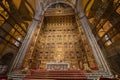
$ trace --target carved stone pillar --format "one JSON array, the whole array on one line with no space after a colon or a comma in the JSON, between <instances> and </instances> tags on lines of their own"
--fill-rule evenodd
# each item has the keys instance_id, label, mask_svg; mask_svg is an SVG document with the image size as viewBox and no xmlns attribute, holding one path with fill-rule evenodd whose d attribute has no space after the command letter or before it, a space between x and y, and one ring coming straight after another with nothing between
<instances>
[{"instance_id":1,"label":"carved stone pillar","mask_svg":"<svg viewBox=\"0 0 120 80\"><path fill-rule=\"evenodd\" d=\"M77 0L77 7L76 8L78 13L77 13L79 17L79 23L80 21L82 25L86 35L91 46L93 53L94 56L98 66L100 72L101 71L107 73L110 75L111 75L111 73L106 61L100 48L99 45L98 45L96 40L90 28L91 26L83 11L82 9L81 2L82 4L81 0Z\"/></svg>"},{"instance_id":2,"label":"carved stone pillar","mask_svg":"<svg viewBox=\"0 0 120 80\"><path fill-rule=\"evenodd\" d=\"M34 38L34 41L33 46L34 46L37 36L39 33L39 31L41 27L43 19L43 15L40 16L40 22L38 22L39 20L34 19L32 22L32 24L28 27L30 27L24 40L21 47L18 52L12 66L11 70L15 68L19 68L18 69L21 67L26 54L26 52L30 43L33 38ZM33 55L31 53L33 52L31 51L30 55Z\"/></svg>"}]
</instances>

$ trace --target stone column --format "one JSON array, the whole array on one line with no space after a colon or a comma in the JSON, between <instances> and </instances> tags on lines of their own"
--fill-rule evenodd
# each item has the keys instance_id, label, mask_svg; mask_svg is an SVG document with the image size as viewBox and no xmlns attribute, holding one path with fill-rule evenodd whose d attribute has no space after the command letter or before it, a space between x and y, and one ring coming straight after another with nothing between
<instances>
[{"instance_id":1,"label":"stone column","mask_svg":"<svg viewBox=\"0 0 120 80\"><path fill-rule=\"evenodd\" d=\"M20 49L19 50L14 61L10 70L11 73L12 69L16 68L17 66L18 68L22 66L22 63L26 53L27 49L32 38L37 27L37 26L39 23L40 18L41 18L41 22L42 24L43 18L44 17L40 17L42 16L44 15L39 16L41 15L39 14L43 14L42 11L43 13L42 8L40 4L40 0L35 0L36 8L36 12L34 13L36 13L32 22L31 21L31 26L30 24L29 29L25 38ZM39 25L41 28L41 24Z\"/></svg>"},{"instance_id":2,"label":"stone column","mask_svg":"<svg viewBox=\"0 0 120 80\"><path fill-rule=\"evenodd\" d=\"M36 33L38 33L40 29L42 25L43 18L44 16L43 15L39 18L42 18L40 20L34 19L29 27L29 29L25 38L20 49L19 50L13 63L12 67L10 71L12 71L12 69L16 68L20 68L22 65L24 58L26 54L26 52L30 42L31 42L31 38L32 39L34 35L37 35ZM38 27L39 24L39 30L36 31L38 32L35 32L36 28ZM38 22L41 21L40 23ZM38 36L36 36L36 37L37 37Z\"/></svg>"},{"instance_id":3,"label":"stone column","mask_svg":"<svg viewBox=\"0 0 120 80\"><path fill-rule=\"evenodd\" d=\"M82 4L81 0L77 0L78 2L77 3L76 12L78 12L79 19L79 23L80 21L82 25L86 35L91 46L93 53L94 56L97 63L98 67L100 71L107 72L109 74L111 74L110 70L105 59L101 50L98 44L97 43L97 42L92 32L90 27L91 27L90 23L86 17L82 9L81 2Z\"/></svg>"}]
</instances>

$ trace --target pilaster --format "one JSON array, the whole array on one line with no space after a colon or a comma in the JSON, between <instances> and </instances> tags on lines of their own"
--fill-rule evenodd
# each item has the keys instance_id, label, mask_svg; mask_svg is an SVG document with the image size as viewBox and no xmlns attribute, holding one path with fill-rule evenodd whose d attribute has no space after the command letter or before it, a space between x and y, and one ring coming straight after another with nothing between
<instances>
[{"instance_id":1,"label":"pilaster","mask_svg":"<svg viewBox=\"0 0 120 80\"><path fill-rule=\"evenodd\" d=\"M20 49L19 50L13 63L10 71L11 71L15 68L19 69L21 67L26 54L26 52L30 43L32 39L32 38L36 36L37 38L36 34L37 35L40 29L41 27L43 19L43 15L41 15L40 18L40 20L34 19L33 20L30 26L29 25L29 29L25 38ZM37 29L38 29L39 29L38 31ZM36 29L37 31L36 33ZM39 21L40 21L40 22L39 23Z\"/></svg>"},{"instance_id":2,"label":"pilaster","mask_svg":"<svg viewBox=\"0 0 120 80\"><path fill-rule=\"evenodd\" d=\"M91 25L84 13L82 9L82 8L81 4L82 6L81 2L82 4L81 0L79 0L81 1L77 0L77 7L76 8L78 13L77 13L79 17L79 23L80 21L82 25L86 35L91 46L93 53L94 56L98 66L99 70L99 72L103 72L108 74L111 75L112 75L110 71L109 67L105 59L105 57L104 57L102 52L93 34L90 28L91 26Z\"/></svg>"}]
</instances>

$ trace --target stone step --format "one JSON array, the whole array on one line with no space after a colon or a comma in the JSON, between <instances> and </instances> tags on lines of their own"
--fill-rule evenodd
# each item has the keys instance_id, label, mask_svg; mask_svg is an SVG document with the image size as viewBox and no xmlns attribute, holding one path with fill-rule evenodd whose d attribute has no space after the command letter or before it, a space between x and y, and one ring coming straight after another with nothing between
<instances>
[{"instance_id":1,"label":"stone step","mask_svg":"<svg viewBox=\"0 0 120 80\"><path fill-rule=\"evenodd\" d=\"M28 80L31 79L49 79L47 80L52 79L57 80L55 79L60 80L65 80L63 79L68 80L86 80L85 72L81 71L37 71L39 72L35 71L33 72L32 70L31 74L27 75L26 74L25 80L28 79Z\"/></svg>"},{"instance_id":2,"label":"stone step","mask_svg":"<svg viewBox=\"0 0 120 80\"><path fill-rule=\"evenodd\" d=\"M59 75L64 75L62 74L71 75L85 75L82 73L41 73L37 74L35 73L30 75L56 75L54 74Z\"/></svg>"},{"instance_id":3,"label":"stone step","mask_svg":"<svg viewBox=\"0 0 120 80\"><path fill-rule=\"evenodd\" d=\"M27 78L24 79L77 79L81 80L82 78L82 80L87 78L86 77L31 77Z\"/></svg>"},{"instance_id":4,"label":"stone step","mask_svg":"<svg viewBox=\"0 0 120 80\"><path fill-rule=\"evenodd\" d=\"M26 78L33 79L86 79L86 76L84 75L70 75L63 73L65 74L59 75L54 74L56 75L38 75L40 74L36 75L32 75L26 76Z\"/></svg>"},{"instance_id":5,"label":"stone step","mask_svg":"<svg viewBox=\"0 0 120 80\"><path fill-rule=\"evenodd\" d=\"M82 76L76 75L72 76L68 75L48 75L42 76L44 75L40 76L42 75L37 76L33 75L35 76L26 76L29 77L85 77L83 74Z\"/></svg>"},{"instance_id":6,"label":"stone step","mask_svg":"<svg viewBox=\"0 0 120 80\"><path fill-rule=\"evenodd\" d=\"M96 72L98 73L87 73L86 71L86 74L83 70L83 72L79 71L39 71L41 70L32 72L30 71L29 73L23 74L16 74L16 73L8 75L10 76L14 79L12 80L88 80L86 79L93 80L97 80L100 75L101 75L101 73ZM112 76L104 73L103 73L102 74L103 76L104 74L104 78L112 78L110 77ZM104 79L106 80L108 79Z\"/></svg>"}]
</instances>

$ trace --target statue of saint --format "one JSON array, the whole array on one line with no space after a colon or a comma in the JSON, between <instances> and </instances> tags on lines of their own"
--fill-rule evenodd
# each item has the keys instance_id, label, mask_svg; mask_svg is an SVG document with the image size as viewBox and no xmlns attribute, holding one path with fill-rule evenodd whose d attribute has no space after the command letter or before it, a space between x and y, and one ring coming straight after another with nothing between
<instances>
[{"instance_id":1,"label":"statue of saint","mask_svg":"<svg viewBox=\"0 0 120 80\"><path fill-rule=\"evenodd\" d=\"M57 61L55 62L61 62L61 58L62 60L61 55L57 55L56 59L57 57Z\"/></svg>"},{"instance_id":2,"label":"statue of saint","mask_svg":"<svg viewBox=\"0 0 120 80\"><path fill-rule=\"evenodd\" d=\"M64 55L61 49L57 49L59 50L56 52L54 58L56 63L57 62L62 62L64 59Z\"/></svg>"},{"instance_id":3,"label":"statue of saint","mask_svg":"<svg viewBox=\"0 0 120 80\"><path fill-rule=\"evenodd\" d=\"M54 56L55 62L59 63L57 62L62 62L64 58L64 56L60 53L61 54L56 54L55 58Z\"/></svg>"}]
</instances>

